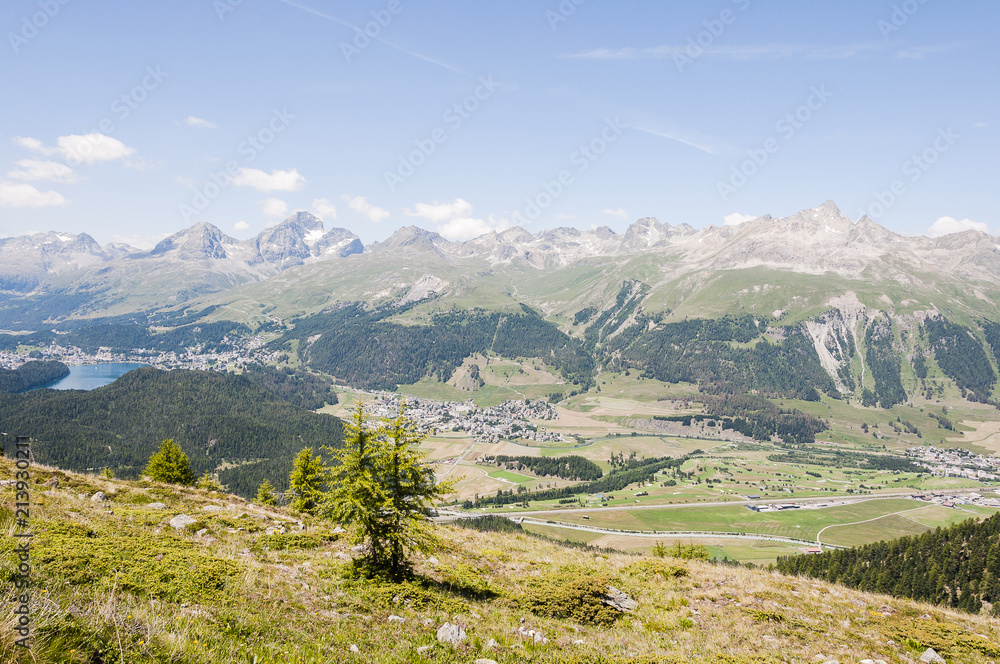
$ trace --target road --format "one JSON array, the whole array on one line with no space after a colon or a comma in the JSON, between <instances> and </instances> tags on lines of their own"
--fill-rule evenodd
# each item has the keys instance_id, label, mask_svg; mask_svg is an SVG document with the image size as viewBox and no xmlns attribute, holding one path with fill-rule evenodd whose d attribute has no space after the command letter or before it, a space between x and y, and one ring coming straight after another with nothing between
<instances>
[{"instance_id":1,"label":"road","mask_svg":"<svg viewBox=\"0 0 1000 664\"><path fill-rule=\"evenodd\" d=\"M504 512L505 515L530 517L539 516L548 516L564 514L621 511L659 509L671 509L691 507L746 505L767 505L793 503L797 504L814 503L852 504L865 501L909 497L915 493L930 493L911 490L906 492L886 493L853 497L826 497L771 499L732 501L627 505L603 507L571 508L512 512ZM980 493L991 489L985 486L980 488L968 489L951 489L945 492L950 495L969 493ZM473 517L488 513L501 513L499 509L486 512L461 514L458 516ZM449 521L459 517L442 517L438 520Z\"/></svg>"}]
</instances>

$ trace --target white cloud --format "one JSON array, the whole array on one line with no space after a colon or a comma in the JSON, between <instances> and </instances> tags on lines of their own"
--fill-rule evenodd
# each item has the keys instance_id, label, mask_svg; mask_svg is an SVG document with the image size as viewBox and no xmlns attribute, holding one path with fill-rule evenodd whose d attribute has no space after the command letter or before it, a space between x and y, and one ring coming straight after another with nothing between
<instances>
[{"instance_id":1,"label":"white cloud","mask_svg":"<svg viewBox=\"0 0 1000 664\"><path fill-rule=\"evenodd\" d=\"M614 209L606 208L601 210L602 213L615 217L623 219L627 219L627 212L622 208Z\"/></svg>"},{"instance_id":2,"label":"white cloud","mask_svg":"<svg viewBox=\"0 0 1000 664\"><path fill-rule=\"evenodd\" d=\"M724 224L727 226L735 226L757 218L756 216L737 213L732 213L724 217Z\"/></svg>"},{"instance_id":3,"label":"white cloud","mask_svg":"<svg viewBox=\"0 0 1000 664\"><path fill-rule=\"evenodd\" d=\"M482 219L474 218L455 218L437 226L437 231L447 238L454 240L466 240L481 236L495 230L503 230L501 229L496 229Z\"/></svg>"},{"instance_id":4,"label":"white cloud","mask_svg":"<svg viewBox=\"0 0 1000 664\"><path fill-rule=\"evenodd\" d=\"M269 198L258 202L258 205L263 213L269 217L280 219L284 218L288 212L288 206L286 202L276 198Z\"/></svg>"},{"instance_id":5,"label":"white cloud","mask_svg":"<svg viewBox=\"0 0 1000 664\"><path fill-rule=\"evenodd\" d=\"M463 199L458 198L449 203L440 203L436 201L432 204L416 203L413 210L406 209L406 215L424 218L434 222L437 232L450 240L466 240L481 236L492 231L499 231L510 228L512 224L509 220L491 216L488 221L480 218L471 217L473 206Z\"/></svg>"},{"instance_id":6,"label":"white cloud","mask_svg":"<svg viewBox=\"0 0 1000 664\"><path fill-rule=\"evenodd\" d=\"M134 149L128 147L118 140L100 133L90 133L92 134L62 136L57 139L58 150L70 164L81 163L91 164L103 161L111 161L125 158L135 153Z\"/></svg>"},{"instance_id":7,"label":"white cloud","mask_svg":"<svg viewBox=\"0 0 1000 664\"><path fill-rule=\"evenodd\" d=\"M233 230L237 232L245 232L250 229L250 225L246 222L241 220L242 221L236 221L234 225Z\"/></svg>"},{"instance_id":8,"label":"white cloud","mask_svg":"<svg viewBox=\"0 0 1000 664\"><path fill-rule=\"evenodd\" d=\"M46 156L60 155L71 165L77 165L81 163L91 164L103 161L111 161L125 158L135 153L134 149L127 146L118 140L101 133L95 132L90 134L61 136L57 140L57 147L45 146L40 140L28 137L14 137L14 143L22 147Z\"/></svg>"},{"instance_id":9,"label":"white cloud","mask_svg":"<svg viewBox=\"0 0 1000 664\"><path fill-rule=\"evenodd\" d=\"M463 215L470 215L473 209L471 204L463 199L459 198L450 203L439 203L436 201L432 204L420 203L416 203L412 211L408 209L404 212L409 216L413 216L425 218L436 223L454 219Z\"/></svg>"},{"instance_id":10,"label":"white cloud","mask_svg":"<svg viewBox=\"0 0 1000 664\"><path fill-rule=\"evenodd\" d=\"M985 122L977 122L973 124L974 127L979 128L986 128L989 124Z\"/></svg>"},{"instance_id":11,"label":"white cloud","mask_svg":"<svg viewBox=\"0 0 1000 664\"><path fill-rule=\"evenodd\" d=\"M69 167L58 162L28 159L23 159L15 163L21 168L9 172L7 176L15 179L31 181L42 180L70 183L76 181L76 173Z\"/></svg>"},{"instance_id":12,"label":"white cloud","mask_svg":"<svg viewBox=\"0 0 1000 664\"><path fill-rule=\"evenodd\" d=\"M162 240L169 236L169 232L151 235L121 235L115 234L111 236L112 242L124 243L139 249L146 250L151 250Z\"/></svg>"},{"instance_id":13,"label":"white cloud","mask_svg":"<svg viewBox=\"0 0 1000 664\"><path fill-rule=\"evenodd\" d=\"M959 220L952 217L941 217L929 228L928 233L930 237L935 238L949 234L962 232L968 230L974 230L989 233L989 228L985 223L979 222L975 222L969 219L965 219Z\"/></svg>"},{"instance_id":14,"label":"white cloud","mask_svg":"<svg viewBox=\"0 0 1000 664\"><path fill-rule=\"evenodd\" d=\"M370 204L364 196L351 197L343 194L342 198L347 202L349 207L356 212L366 217L374 223L379 223L390 216L390 211Z\"/></svg>"},{"instance_id":15,"label":"white cloud","mask_svg":"<svg viewBox=\"0 0 1000 664\"><path fill-rule=\"evenodd\" d=\"M337 217L337 212L335 206L328 200L324 198L316 198L312 204L312 208L317 216L324 220L335 220Z\"/></svg>"},{"instance_id":16,"label":"white cloud","mask_svg":"<svg viewBox=\"0 0 1000 664\"><path fill-rule=\"evenodd\" d=\"M783 43L736 45L710 45L701 49L700 53L708 57L738 61L761 60L774 60L797 56L813 59L844 59L851 58L869 51L884 50L884 45L876 42L816 47L806 44ZM679 45L661 45L653 47L598 48L580 52L561 55L561 58L600 60L652 60L679 57L691 58L689 43Z\"/></svg>"},{"instance_id":17,"label":"white cloud","mask_svg":"<svg viewBox=\"0 0 1000 664\"><path fill-rule=\"evenodd\" d=\"M202 129L217 129L218 125L205 119L191 115L186 118L185 123L189 126Z\"/></svg>"},{"instance_id":18,"label":"white cloud","mask_svg":"<svg viewBox=\"0 0 1000 664\"><path fill-rule=\"evenodd\" d=\"M31 185L0 182L0 207L37 207L68 206L70 202L57 192L51 190L43 192Z\"/></svg>"},{"instance_id":19,"label":"white cloud","mask_svg":"<svg viewBox=\"0 0 1000 664\"><path fill-rule=\"evenodd\" d=\"M574 219L575 215L560 212L555 215L556 219L563 220L567 220Z\"/></svg>"},{"instance_id":20,"label":"white cloud","mask_svg":"<svg viewBox=\"0 0 1000 664\"><path fill-rule=\"evenodd\" d=\"M261 170L243 167L233 179L233 184L240 186L249 186L263 192L280 191L299 191L304 187L307 181L296 169L282 170L274 170L269 174Z\"/></svg>"}]
</instances>

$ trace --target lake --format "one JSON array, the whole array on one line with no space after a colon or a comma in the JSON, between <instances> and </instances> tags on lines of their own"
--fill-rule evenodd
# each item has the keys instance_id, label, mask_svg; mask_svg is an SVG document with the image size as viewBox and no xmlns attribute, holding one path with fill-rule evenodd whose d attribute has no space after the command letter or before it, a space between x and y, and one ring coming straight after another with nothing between
<instances>
[{"instance_id":1,"label":"lake","mask_svg":"<svg viewBox=\"0 0 1000 664\"><path fill-rule=\"evenodd\" d=\"M44 387L53 389L66 390L74 389L83 390L91 390L111 383L124 374L130 371L148 365L136 363L104 363L100 364L69 366L69 375Z\"/></svg>"}]
</instances>

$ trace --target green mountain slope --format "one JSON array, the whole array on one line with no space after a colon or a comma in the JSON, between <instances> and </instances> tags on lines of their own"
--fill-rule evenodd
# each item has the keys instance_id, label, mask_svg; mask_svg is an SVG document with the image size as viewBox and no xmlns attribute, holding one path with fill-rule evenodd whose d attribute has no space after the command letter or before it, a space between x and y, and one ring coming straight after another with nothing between
<instances>
[{"instance_id":1,"label":"green mountain slope","mask_svg":"<svg viewBox=\"0 0 1000 664\"><path fill-rule=\"evenodd\" d=\"M39 441L32 447L36 460L75 470L108 468L124 477L137 477L163 439L174 438L187 455L196 474L219 469L221 481L237 494L250 496L264 477L280 489L286 487L292 458L302 447L341 444L343 424L335 417L313 413L288 403L243 377L211 372L175 370L167 372L143 367L126 374L111 384L88 392L41 390L21 395L0 394L0 419L7 434L29 436Z\"/></svg>"}]
</instances>

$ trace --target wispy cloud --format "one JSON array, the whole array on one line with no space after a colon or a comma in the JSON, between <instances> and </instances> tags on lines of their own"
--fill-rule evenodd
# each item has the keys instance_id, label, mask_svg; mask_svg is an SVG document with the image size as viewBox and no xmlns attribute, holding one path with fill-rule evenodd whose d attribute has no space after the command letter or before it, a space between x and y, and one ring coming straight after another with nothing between
<instances>
[{"instance_id":1,"label":"wispy cloud","mask_svg":"<svg viewBox=\"0 0 1000 664\"><path fill-rule=\"evenodd\" d=\"M898 50L896 54L897 59L922 60L928 55L951 52L955 50L960 46L957 44L939 44L937 45L932 45L916 46L904 49Z\"/></svg>"},{"instance_id":2,"label":"wispy cloud","mask_svg":"<svg viewBox=\"0 0 1000 664\"><path fill-rule=\"evenodd\" d=\"M431 57L401 46L380 37L372 38L393 49L410 56L446 69L455 73L464 74L468 73L449 64ZM316 10L293 1L294 0L279 0L285 4L325 19L339 24L353 30L362 30L360 27L336 17Z\"/></svg>"},{"instance_id":3,"label":"wispy cloud","mask_svg":"<svg viewBox=\"0 0 1000 664\"><path fill-rule=\"evenodd\" d=\"M186 118L185 123L189 126L204 129L217 129L218 125L206 119L191 115Z\"/></svg>"},{"instance_id":4,"label":"wispy cloud","mask_svg":"<svg viewBox=\"0 0 1000 664\"><path fill-rule=\"evenodd\" d=\"M685 132L657 127L627 123L625 126L665 139L672 140L712 155L717 155L716 149L706 144L708 141L698 138L690 136Z\"/></svg>"},{"instance_id":5,"label":"wispy cloud","mask_svg":"<svg viewBox=\"0 0 1000 664\"><path fill-rule=\"evenodd\" d=\"M822 46L803 44L785 44L781 43L736 45L711 45L702 49L699 55L734 61L767 60L777 60L796 56L811 59L849 59L867 52L885 50L885 45L876 42L868 43ZM605 47L561 55L560 57L570 59L609 60L653 60L680 57L690 57L690 45L663 45L642 48L628 47L614 49Z\"/></svg>"},{"instance_id":6,"label":"wispy cloud","mask_svg":"<svg viewBox=\"0 0 1000 664\"><path fill-rule=\"evenodd\" d=\"M613 209L609 208L601 209L602 214L604 214L623 219L623 220L627 218L627 212L622 208Z\"/></svg>"}]
</instances>

